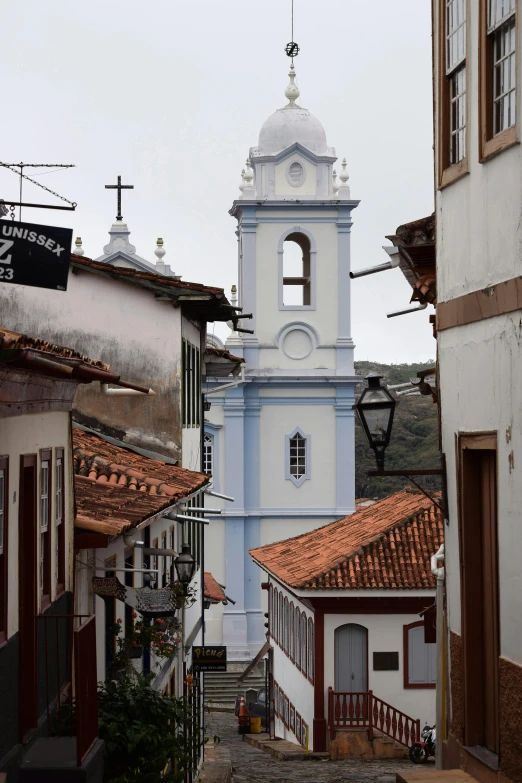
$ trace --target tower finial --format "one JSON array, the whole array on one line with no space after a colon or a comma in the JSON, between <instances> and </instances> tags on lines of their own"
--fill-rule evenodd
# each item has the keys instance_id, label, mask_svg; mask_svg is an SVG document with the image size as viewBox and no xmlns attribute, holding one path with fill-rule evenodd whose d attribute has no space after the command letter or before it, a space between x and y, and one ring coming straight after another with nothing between
<instances>
[{"instance_id":1,"label":"tower finial","mask_svg":"<svg viewBox=\"0 0 522 783\"><path fill-rule=\"evenodd\" d=\"M289 101L286 107L296 107L295 100L299 97L300 93L299 89L295 83L295 68L292 63L289 73L290 81L285 91L285 95Z\"/></svg>"},{"instance_id":2,"label":"tower finial","mask_svg":"<svg viewBox=\"0 0 522 783\"><path fill-rule=\"evenodd\" d=\"M74 252L76 255L83 256L84 254L84 250L82 246L82 241L81 237L77 237L75 240L75 248Z\"/></svg>"}]
</instances>

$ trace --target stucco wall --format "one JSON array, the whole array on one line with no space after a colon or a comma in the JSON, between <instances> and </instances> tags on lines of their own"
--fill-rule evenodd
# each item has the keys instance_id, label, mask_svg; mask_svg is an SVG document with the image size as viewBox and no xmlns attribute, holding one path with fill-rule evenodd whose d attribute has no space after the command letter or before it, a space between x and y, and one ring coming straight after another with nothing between
<instances>
[{"instance_id":1,"label":"stucco wall","mask_svg":"<svg viewBox=\"0 0 522 783\"><path fill-rule=\"evenodd\" d=\"M52 449L52 490L50 523L51 541L51 601L56 600L56 574L55 551L56 531L54 523L56 517L55 488L56 475L55 468L55 448L63 448L64 452L65 534L65 550L68 556L68 566L66 570L66 590L71 590L72 582L72 548L73 502L70 433L70 416L68 412L49 412L29 414L7 418L0 418L0 456L9 456L8 525L8 638L18 631L19 609L19 570L18 566L19 550L19 505L20 455L37 454L37 493L40 486L40 449ZM40 536L37 534L37 559L34 568L38 568L40 553ZM38 523L39 525L39 502L37 504Z\"/></svg>"},{"instance_id":2,"label":"stucco wall","mask_svg":"<svg viewBox=\"0 0 522 783\"><path fill-rule=\"evenodd\" d=\"M275 335L288 322L298 320L311 324L318 331L321 343L333 345L338 335L337 324L338 256L338 231L336 223L306 222L306 215L295 216L295 225L290 217L287 222L261 223L257 225L255 245L256 295L256 335L260 343L273 344ZM281 239L294 225L311 235L314 241L316 250L316 310L279 310L278 302L279 282L279 263L278 250ZM286 359L286 366L296 365L291 359ZM324 218L324 213L317 211L317 217ZM263 211L263 218L267 217ZM284 355L281 361L285 361Z\"/></svg>"},{"instance_id":3,"label":"stucco wall","mask_svg":"<svg viewBox=\"0 0 522 783\"><path fill-rule=\"evenodd\" d=\"M522 147L518 144L484 163L479 162L479 125L478 86L479 64L479 3L467 2L467 32L468 40L466 60L467 102L467 157L470 174L437 193L436 205L437 215L437 295L440 302L521 274L520 251L522 236L522 191L520 187L520 174L522 163ZM516 114L518 127L521 121L521 103L517 99ZM518 55L516 84L520 84L521 64ZM517 52L522 39L521 30L518 25ZM438 14L438 3L433 3L434 11Z\"/></svg>"},{"instance_id":4,"label":"stucco wall","mask_svg":"<svg viewBox=\"0 0 522 783\"><path fill-rule=\"evenodd\" d=\"M270 405L262 405L260 427L262 433L270 433L270 437L260 437L260 508L312 509L333 506L336 495L336 477L335 462L331 456L335 451L336 429L336 417L333 405L292 405L288 406ZM310 479L305 481L298 487L290 480L286 478L286 459L285 436L291 434L298 426L309 439L309 447L308 454Z\"/></svg>"},{"instance_id":5,"label":"stucco wall","mask_svg":"<svg viewBox=\"0 0 522 783\"><path fill-rule=\"evenodd\" d=\"M70 271L66 293L23 286L5 286L0 289L0 306L3 327L43 338L57 344L73 348L90 357L111 365L111 369L125 380L155 390L157 397L103 397L98 383L80 385L75 400L75 407L84 414L98 419L110 426L127 432L129 442L180 458L181 435L180 428L180 388L181 310L173 308L171 301L157 301L152 291L83 271Z\"/></svg>"},{"instance_id":6,"label":"stucco wall","mask_svg":"<svg viewBox=\"0 0 522 783\"><path fill-rule=\"evenodd\" d=\"M500 610L500 654L522 664L522 562L519 555L522 550L522 526L520 522L522 493L520 445L522 441L522 420L519 414L522 395L522 320L519 312L506 316L500 316L466 326L441 332L438 337L439 351L440 382L443 391L442 402L443 450L446 454L449 497L450 524L445 530L449 627L452 631L461 634L458 522L457 507L457 472L454 441L457 432L497 431L498 465L498 490ZM509 469L509 455L514 452L514 468Z\"/></svg>"},{"instance_id":7,"label":"stucco wall","mask_svg":"<svg viewBox=\"0 0 522 783\"><path fill-rule=\"evenodd\" d=\"M313 748L314 687L304 675L291 660L274 638L270 637L271 644L273 651L273 677L309 727L309 748ZM279 583L271 580L273 588L277 589L281 595L296 606L300 612L305 614L307 619L314 618L314 613ZM276 719L276 736L286 739L292 742L298 742L293 732L286 728L283 721ZM272 623L274 618L270 617L268 622ZM269 591L263 591L267 597Z\"/></svg>"},{"instance_id":8,"label":"stucco wall","mask_svg":"<svg viewBox=\"0 0 522 783\"><path fill-rule=\"evenodd\" d=\"M279 198L285 195L291 198L301 198L305 196L315 196L317 189L317 166L298 153L295 153L274 166L275 174L275 195ZM304 171L305 175L304 181L299 185L290 185L287 178L287 172L293 162L299 162Z\"/></svg>"},{"instance_id":9,"label":"stucco wall","mask_svg":"<svg viewBox=\"0 0 522 783\"><path fill-rule=\"evenodd\" d=\"M417 688L404 689L404 669L403 626L420 620L418 614L385 614L379 615L363 614L324 614L324 675L325 695L329 687L335 688L335 629L348 623L355 623L366 627L368 631L368 689L373 691L374 695L413 718L432 725L435 721L435 689ZM399 652L399 671L373 671L373 652ZM432 602L434 596L427 596L426 605ZM325 710L327 715L327 696L325 696Z\"/></svg>"}]
</instances>

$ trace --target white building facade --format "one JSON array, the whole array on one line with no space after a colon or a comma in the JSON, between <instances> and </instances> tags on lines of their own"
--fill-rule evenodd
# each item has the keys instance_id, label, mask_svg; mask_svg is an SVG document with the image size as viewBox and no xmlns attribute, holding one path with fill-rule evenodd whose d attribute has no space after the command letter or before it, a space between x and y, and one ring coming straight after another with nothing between
<instances>
[{"instance_id":1,"label":"white building facade","mask_svg":"<svg viewBox=\"0 0 522 783\"><path fill-rule=\"evenodd\" d=\"M440 390L442 449L446 456L449 514L445 550L449 680L448 709L441 716L444 768L462 767L482 781L522 781L521 753L522 631L521 569L522 529L521 520L522 484L520 480L522 433L521 403L522 387L521 328L522 324L521 253L522 171L520 79L521 28L519 23L520 3L513 0L484 0L479 3L434 3L435 103L437 294L437 332ZM458 111L452 112L451 85L457 82L465 88L459 90ZM446 15L445 4L454 6L455 14Z\"/></svg>"},{"instance_id":2,"label":"white building facade","mask_svg":"<svg viewBox=\"0 0 522 783\"><path fill-rule=\"evenodd\" d=\"M227 644L229 659L249 660L264 644L266 598L262 598L260 573L247 553L252 548L308 531L354 511L354 422L352 409L355 384L350 317L350 236L352 212L359 202L351 200L345 162L338 187L333 169L336 151L327 146L325 131L319 121L295 102L299 95L292 66L286 94L289 103L269 117L261 129L258 146L251 149L240 187L242 197L235 201L230 213L237 219L239 304L253 319L242 323L254 333L233 332L225 346L246 360L244 380L229 386L224 392L207 396L212 405L205 427L212 453L214 487L235 500L226 504L222 518L212 523L205 536L208 567L237 604L215 607L207 624L207 640Z\"/></svg>"}]
</instances>

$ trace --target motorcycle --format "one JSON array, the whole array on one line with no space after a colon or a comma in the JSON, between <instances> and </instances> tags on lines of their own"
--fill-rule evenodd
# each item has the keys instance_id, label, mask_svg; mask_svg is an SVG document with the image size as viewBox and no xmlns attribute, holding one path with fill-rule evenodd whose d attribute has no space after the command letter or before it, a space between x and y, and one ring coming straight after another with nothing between
<instances>
[{"instance_id":1,"label":"motorcycle","mask_svg":"<svg viewBox=\"0 0 522 783\"><path fill-rule=\"evenodd\" d=\"M413 743L409 749L409 759L415 764L423 764L427 763L430 756L435 756L436 740L436 730L435 726L425 725L421 733L421 740Z\"/></svg>"}]
</instances>

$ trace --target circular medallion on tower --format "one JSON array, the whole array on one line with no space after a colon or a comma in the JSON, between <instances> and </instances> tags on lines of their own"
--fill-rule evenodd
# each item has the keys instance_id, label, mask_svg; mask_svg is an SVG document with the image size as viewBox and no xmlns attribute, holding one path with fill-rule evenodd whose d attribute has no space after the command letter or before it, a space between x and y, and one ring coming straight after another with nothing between
<instances>
[{"instance_id":1,"label":"circular medallion on tower","mask_svg":"<svg viewBox=\"0 0 522 783\"><path fill-rule=\"evenodd\" d=\"M287 167L286 177L289 184L294 187L298 187L304 183L306 175L303 166L298 161L294 161Z\"/></svg>"},{"instance_id":2,"label":"circular medallion on tower","mask_svg":"<svg viewBox=\"0 0 522 783\"><path fill-rule=\"evenodd\" d=\"M302 360L308 357L312 352L318 342L316 332L306 324L299 322L294 322L283 327L276 338L276 344L287 358L294 360Z\"/></svg>"}]
</instances>

